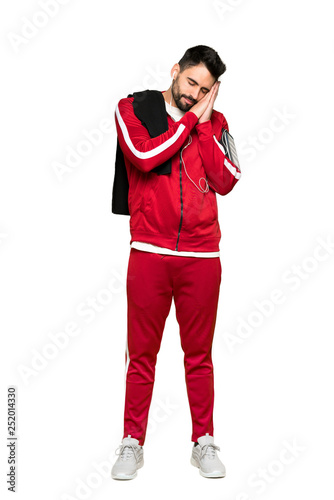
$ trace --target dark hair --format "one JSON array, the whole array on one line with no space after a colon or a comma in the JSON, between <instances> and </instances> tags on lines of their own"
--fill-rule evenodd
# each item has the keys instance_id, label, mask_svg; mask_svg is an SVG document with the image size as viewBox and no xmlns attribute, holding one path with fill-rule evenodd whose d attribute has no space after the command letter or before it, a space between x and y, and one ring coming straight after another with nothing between
<instances>
[{"instance_id":1,"label":"dark hair","mask_svg":"<svg viewBox=\"0 0 334 500\"><path fill-rule=\"evenodd\" d=\"M188 68L192 66L196 66L203 63L215 79L217 79L226 71L226 66L221 59L218 54L215 50L207 46L199 45L194 47L187 49L185 53L179 62L181 72Z\"/></svg>"}]
</instances>

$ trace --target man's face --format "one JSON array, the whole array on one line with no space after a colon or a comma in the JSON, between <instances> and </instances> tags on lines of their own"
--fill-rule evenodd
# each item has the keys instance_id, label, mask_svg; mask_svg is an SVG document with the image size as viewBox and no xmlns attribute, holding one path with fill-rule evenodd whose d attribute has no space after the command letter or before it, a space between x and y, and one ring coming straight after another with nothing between
<instances>
[{"instance_id":1,"label":"man's face","mask_svg":"<svg viewBox=\"0 0 334 500\"><path fill-rule=\"evenodd\" d=\"M192 106L202 99L211 88L216 81L207 68L202 64L190 67L179 73L178 74L172 85L172 96L178 108L186 113Z\"/></svg>"}]
</instances>

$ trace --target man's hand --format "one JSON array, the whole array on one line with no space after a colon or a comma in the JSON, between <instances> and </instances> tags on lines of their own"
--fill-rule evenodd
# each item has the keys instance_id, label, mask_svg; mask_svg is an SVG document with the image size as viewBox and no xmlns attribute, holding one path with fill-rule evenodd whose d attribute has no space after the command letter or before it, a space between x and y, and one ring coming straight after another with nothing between
<instances>
[{"instance_id":1,"label":"man's hand","mask_svg":"<svg viewBox=\"0 0 334 500\"><path fill-rule=\"evenodd\" d=\"M209 93L207 95L211 94L210 96L208 105L204 112L201 116L198 123L202 123L211 119L211 117L215 100L218 94L220 83L219 81L216 81L212 88L211 88Z\"/></svg>"},{"instance_id":2,"label":"man's hand","mask_svg":"<svg viewBox=\"0 0 334 500\"><path fill-rule=\"evenodd\" d=\"M188 111L190 111L196 114L199 119L199 123L202 123L206 121L210 120L213 108L214 103L218 93L220 82L216 81L208 93L197 103Z\"/></svg>"}]
</instances>

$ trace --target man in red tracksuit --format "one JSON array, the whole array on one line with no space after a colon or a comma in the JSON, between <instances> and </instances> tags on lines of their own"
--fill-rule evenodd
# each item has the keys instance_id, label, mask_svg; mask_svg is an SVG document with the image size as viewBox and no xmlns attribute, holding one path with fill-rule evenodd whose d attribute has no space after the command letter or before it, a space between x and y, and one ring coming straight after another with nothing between
<instances>
[{"instance_id":1,"label":"man in red tracksuit","mask_svg":"<svg viewBox=\"0 0 334 500\"><path fill-rule=\"evenodd\" d=\"M241 176L240 169L229 160L221 143L222 129L229 129L223 114L213 109L220 83L218 79L227 69L215 50L203 45L189 48L171 71L173 80L170 89L161 93L168 124L166 131L154 137L135 113L134 96L121 99L116 108L115 117L119 144L123 153L128 181L128 203L130 218L131 245L127 276L128 324L126 355L126 384L123 438L118 458L112 469L113 479L130 479L136 476L138 468L143 466L143 448L154 382L156 361L166 320L168 316L173 298L180 330L181 345L184 352L185 379L192 421L192 451L191 462L204 477L225 477L226 470L217 455L218 446L213 441L213 424L214 386L211 352L215 326L221 278L219 243L221 239L216 194L225 195L231 191ZM167 175L158 175L156 169L170 160L171 170Z\"/></svg>"}]
</instances>

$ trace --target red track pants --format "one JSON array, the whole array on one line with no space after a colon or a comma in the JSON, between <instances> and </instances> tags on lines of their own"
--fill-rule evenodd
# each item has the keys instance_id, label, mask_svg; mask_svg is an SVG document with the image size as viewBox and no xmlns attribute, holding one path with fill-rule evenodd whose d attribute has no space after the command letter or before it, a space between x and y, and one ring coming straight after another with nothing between
<instances>
[{"instance_id":1,"label":"red track pants","mask_svg":"<svg viewBox=\"0 0 334 500\"><path fill-rule=\"evenodd\" d=\"M127 336L125 405L124 414L124 437L130 436L139 440L140 445L144 444L155 376L155 367L166 320L174 297L176 316L179 325L181 344L184 355L185 379L192 421L192 441L196 442L198 438L208 433L213 437L214 380L211 353L217 310L222 271L220 257L207 258L197 257L187 257L157 254L131 248L127 274L128 327Z\"/></svg>"}]
</instances>

